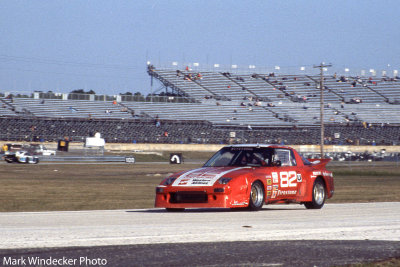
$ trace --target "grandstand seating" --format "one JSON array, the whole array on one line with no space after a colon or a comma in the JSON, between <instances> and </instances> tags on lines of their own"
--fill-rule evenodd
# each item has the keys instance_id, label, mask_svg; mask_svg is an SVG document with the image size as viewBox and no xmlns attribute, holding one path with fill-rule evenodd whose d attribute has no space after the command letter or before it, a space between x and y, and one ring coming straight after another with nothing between
<instances>
[{"instance_id":1,"label":"grandstand seating","mask_svg":"<svg viewBox=\"0 0 400 267\"><path fill-rule=\"evenodd\" d=\"M285 75L253 73L249 74L222 72L201 72L189 70L159 70L153 67L148 70L150 75L178 94L192 99L186 103L157 102L130 101L123 97L118 101L75 100L13 97L0 97L1 138L9 140L26 140L34 138L53 140L68 136L73 140L80 141L91 133L100 132L108 142L226 143L234 140L238 141L271 143L312 144L319 142L320 107L319 75ZM327 143L351 143L370 144L375 143L395 144L399 142L400 115L398 102L400 98L400 80L387 78L347 77L332 75L324 78L325 117ZM161 122L161 126L156 126L156 121ZM335 134L339 133L340 137L335 139ZM235 131L234 138L230 133Z\"/></svg>"}]
</instances>

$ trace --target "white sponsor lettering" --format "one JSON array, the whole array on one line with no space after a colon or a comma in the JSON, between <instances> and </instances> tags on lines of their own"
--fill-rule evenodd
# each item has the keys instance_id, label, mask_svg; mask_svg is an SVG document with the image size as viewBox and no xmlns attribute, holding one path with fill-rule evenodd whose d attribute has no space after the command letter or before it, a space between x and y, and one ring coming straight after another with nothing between
<instances>
[{"instance_id":1,"label":"white sponsor lettering","mask_svg":"<svg viewBox=\"0 0 400 267\"><path fill-rule=\"evenodd\" d=\"M297 194L297 190L290 190L284 191L278 190L278 196L283 195L293 195Z\"/></svg>"}]
</instances>

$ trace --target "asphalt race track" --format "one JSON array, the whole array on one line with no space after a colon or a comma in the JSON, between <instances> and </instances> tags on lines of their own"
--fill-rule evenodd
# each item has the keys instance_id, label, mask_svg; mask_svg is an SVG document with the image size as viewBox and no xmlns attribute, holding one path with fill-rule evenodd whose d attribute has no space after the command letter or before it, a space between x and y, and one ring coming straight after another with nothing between
<instances>
[{"instance_id":1,"label":"asphalt race track","mask_svg":"<svg viewBox=\"0 0 400 267\"><path fill-rule=\"evenodd\" d=\"M0 213L0 264L7 265L4 260L20 259L31 260L35 257L42 259L65 260L75 260L74 266L104 265L109 266L260 266L328 266L385 259L392 257L400 258L400 202L341 204L327 204L320 210L306 210L302 205L274 205L264 206L263 210L256 212L203 209L199 210L193 209L184 212L172 213L160 209L136 210L37 212Z\"/></svg>"}]
</instances>

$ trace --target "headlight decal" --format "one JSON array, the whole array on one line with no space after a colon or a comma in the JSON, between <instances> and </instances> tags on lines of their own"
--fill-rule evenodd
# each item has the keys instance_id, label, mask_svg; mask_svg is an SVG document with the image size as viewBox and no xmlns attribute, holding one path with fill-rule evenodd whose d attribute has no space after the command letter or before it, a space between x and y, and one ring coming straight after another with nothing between
<instances>
[{"instance_id":1,"label":"headlight decal","mask_svg":"<svg viewBox=\"0 0 400 267\"><path fill-rule=\"evenodd\" d=\"M229 178L223 177L219 179L218 182L220 184L228 184L232 179L233 178Z\"/></svg>"}]
</instances>

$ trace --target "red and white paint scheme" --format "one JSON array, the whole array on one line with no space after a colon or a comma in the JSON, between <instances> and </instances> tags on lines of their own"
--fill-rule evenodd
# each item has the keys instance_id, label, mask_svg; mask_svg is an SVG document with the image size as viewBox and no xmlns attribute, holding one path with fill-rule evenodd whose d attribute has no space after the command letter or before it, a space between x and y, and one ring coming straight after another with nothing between
<instances>
[{"instance_id":1,"label":"red and white paint scheme","mask_svg":"<svg viewBox=\"0 0 400 267\"><path fill-rule=\"evenodd\" d=\"M187 208L248 208L252 210L260 210L264 204L285 203L303 203L307 209L321 209L326 199L332 197L334 192L333 174L324 167L331 159L305 159L294 149L286 146L276 145L251 145L245 144L238 145L226 146L219 151L200 168L174 174L164 179L156 189L155 207L164 208L170 211L178 211Z\"/></svg>"}]
</instances>

